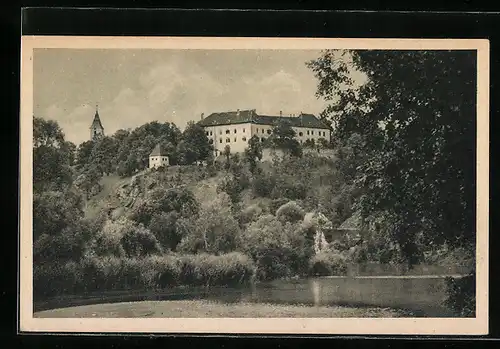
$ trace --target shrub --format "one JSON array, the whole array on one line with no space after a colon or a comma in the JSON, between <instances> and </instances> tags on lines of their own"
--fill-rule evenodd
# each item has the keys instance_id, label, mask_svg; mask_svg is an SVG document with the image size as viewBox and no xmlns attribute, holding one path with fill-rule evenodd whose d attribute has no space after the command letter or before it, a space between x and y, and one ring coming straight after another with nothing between
<instances>
[{"instance_id":1,"label":"shrub","mask_svg":"<svg viewBox=\"0 0 500 349\"><path fill-rule=\"evenodd\" d=\"M298 228L289 223L284 224L271 215L263 215L256 221L251 223L242 235L242 243L241 248L253 258L257 267L257 276L262 279L273 279L279 277L286 277L298 272L296 266L304 263L302 251L299 247L301 239L297 239L294 235Z\"/></svg>"},{"instance_id":2,"label":"shrub","mask_svg":"<svg viewBox=\"0 0 500 349\"><path fill-rule=\"evenodd\" d=\"M464 277L456 279L449 277L446 280L446 289L447 297L445 301L445 304L460 317L475 317L476 287L476 280L475 273L472 273Z\"/></svg>"},{"instance_id":3,"label":"shrub","mask_svg":"<svg viewBox=\"0 0 500 349\"><path fill-rule=\"evenodd\" d=\"M33 266L33 296L35 301L39 299L56 296L64 294L75 294L80 293L83 289L83 278L84 276L78 263L72 261L64 263L56 262L44 263Z\"/></svg>"},{"instance_id":4,"label":"shrub","mask_svg":"<svg viewBox=\"0 0 500 349\"><path fill-rule=\"evenodd\" d=\"M273 199L270 205L270 210L273 215L275 215L277 210L282 206L289 202L290 200L287 198L276 198L278 199Z\"/></svg>"},{"instance_id":5,"label":"shrub","mask_svg":"<svg viewBox=\"0 0 500 349\"><path fill-rule=\"evenodd\" d=\"M294 201L290 201L279 208L276 212L276 216L280 221L285 222L295 223L303 220L305 213L303 209Z\"/></svg>"},{"instance_id":6,"label":"shrub","mask_svg":"<svg viewBox=\"0 0 500 349\"><path fill-rule=\"evenodd\" d=\"M181 237L177 229L177 222L179 218L179 214L174 211L167 213L159 213L153 215L148 228L154 235L164 249L168 249L175 250L177 246L181 241Z\"/></svg>"},{"instance_id":7,"label":"shrub","mask_svg":"<svg viewBox=\"0 0 500 349\"><path fill-rule=\"evenodd\" d=\"M191 255L158 255L141 258L119 258L112 256L101 257L97 256L84 257L80 263L73 262L63 263L45 263L34 267L34 301L65 294L82 294L86 292L101 292L115 290L151 290L182 285L198 286L203 285L219 286L244 284L253 279L255 272L255 266L251 258L239 252L233 252L217 256L205 254Z\"/></svg>"},{"instance_id":8,"label":"shrub","mask_svg":"<svg viewBox=\"0 0 500 349\"><path fill-rule=\"evenodd\" d=\"M260 173L255 175L251 183L252 191L255 196L260 197L271 197L271 193L272 193L275 186L275 178L272 176L264 173Z\"/></svg>"},{"instance_id":9,"label":"shrub","mask_svg":"<svg viewBox=\"0 0 500 349\"><path fill-rule=\"evenodd\" d=\"M224 178L221 182L217 187L217 193L219 193L224 192L228 194L231 199L231 202L234 204L239 202L241 193L244 188L241 185L237 178L231 175L231 176Z\"/></svg>"},{"instance_id":10,"label":"shrub","mask_svg":"<svg viewBox=\"0 0 500 349\"><path fill-rule=\"evenodd\" d=\"M160 253L162 249L158 241L154 235L147 229L141 226L137 227L137 228L130 230L125 233L121 239L121 243L125 252L128 257L141 257L156 253Z\"/></svg>"},{"instance_id":11,"label":"shrub","mask_svg":"<svg viewBox=\"0 0 500 349\"><path fill-rule=\"evenodd\" d=\"M345 275L347 272L347 267L346 258L340 254L332 251L326 251L317 254L312 257L309 264L309 273L312 275L330 276L331 275Z\"/></svg>"},{"instance_id":12,"label":"shrub","mask_svg":"<svg viewBox=\"0 0 500 349\"><path fill-rule=\"evenodd\" d=\"M191 253L196 253L201 251L216 254L227 253L232 251L236 248L237 240L240 234L240 229L238 223L234 218L231 211L231 205L228 194L220 194L212 201L204 204L200 211L198 217L184 220L180 222L179 230L182 231L183 237L178 247L179 251Z\"/></svg>"},{"instance_id":13,"label":"shrub","mask_svg":"<svg viewBox=\"0 0 500 349\"><path fill-rule=\"evenodd\" d=\"M262 214L263 210L262 209L259 205L253 204L243 209L240 213L239 217L239 221L240 225L244 225L254 221L258 219L258 217Z\"/></svg>"},{"instance_id":14,"label":"shrub","mask_svg":"<svg viewBox=\"0 0 500 349\"><path fill-rule=\"evenodd\" d=\"M284 197L293 200L301 200L306 198L307 194L307 189L305 185L299 181L293 178L284 179L280 178L277 182L271 193L271 198L280 198Z\"/></svg>"},{"instance_id":15,"label":"shrub","mask_svg":"<svg viewBox=\"0 0 500 349\"><path fill-rule=\"evenodd\" d=\"M205 254L191 255L187 255L180 257L182 262L182 270L180 279L182 284L203 285L239 285L249 282L253 276L255 267L251 259L247 256L238 252L234 252L218 256Z\"/></svg>"}]
</instances>

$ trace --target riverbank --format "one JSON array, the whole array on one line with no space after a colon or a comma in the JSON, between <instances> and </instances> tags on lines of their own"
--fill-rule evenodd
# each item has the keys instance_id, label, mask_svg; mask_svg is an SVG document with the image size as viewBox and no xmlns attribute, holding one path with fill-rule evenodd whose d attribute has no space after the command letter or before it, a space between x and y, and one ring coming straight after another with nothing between
<instances>
[{"instance_id":1,"label":"riverbank","mask_svg":"<svg viewBox=\"0 0 500 349\"><path fill-rule=\"evenodd\" d=\"M375 307L352 307L338 306L330 307L324 306L290 305L283 305L259 303L242 303L228 304L205 300L181 300L179 301L158 301L128 302L109 304L99 304L49 310L34 313L34 318L133 318L144 317L153 318L157 317L182 318L218 317L251 318L271 318L275 317L292 318L311 318L318 317L322 318L377 317L410 317L414 315L409 312L395 309Z\"/></svg>"}]
</instances>

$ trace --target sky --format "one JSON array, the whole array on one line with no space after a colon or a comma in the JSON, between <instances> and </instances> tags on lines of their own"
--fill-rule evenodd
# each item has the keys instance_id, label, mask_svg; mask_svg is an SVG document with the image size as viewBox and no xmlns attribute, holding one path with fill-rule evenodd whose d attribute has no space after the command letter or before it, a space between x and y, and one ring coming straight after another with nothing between
<instances>
[{"instance_id":1,"label":"sky","mask_svg":"<svg viewBox=\"0 0 500 349\"><path fill-rule=\"evenodd\" d=\"M325 102L316 97L317 80L305 63L320 56L320 51L304 50L169 50L165 49L143 50L119 49L36 49L34 53L34 116L57 121L62 128L66 139L77 144L89 139L89 130L97 104L105 133L109 135L120 129L134 128L150 121L171 122L183 129L189 120L200 120L202 112L207 116L214 112L250 109L256 109L257 113L272 115L308 113L318 115L326 106Z\"/></svg>"}]
</instances>

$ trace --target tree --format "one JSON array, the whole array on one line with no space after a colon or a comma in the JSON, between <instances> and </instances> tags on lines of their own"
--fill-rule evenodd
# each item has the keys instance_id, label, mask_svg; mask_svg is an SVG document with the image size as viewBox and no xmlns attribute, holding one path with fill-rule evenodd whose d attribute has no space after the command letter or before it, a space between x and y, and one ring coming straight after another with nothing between
<instances>
[{"instance_id":1,"label":"tree","mask_svg":"<svg viewBox=\"0 0 500 349\"><path fill-rule=\"evenodd\" d=\"M212 148L207 137L203 128L199 125L193 122L189 122L181 137L181 140L178 147L178 152L180 159L183 164L191 164L198 161L206 160L209 156L211 152Z\"/></svg>"},{"instance_id":2,"label":"tree","mask_svg":"<svg viewBox=\"0 0 500 349\"><path fill-rule=\"evenodd\" d=\"M240 232L239 224L234 218L231 212L231 204L230 200L226 194L220 194L212 201L204 204L195 220L189 219L190 223L185 220L180 227L183 232L183 239L179 247L180 250L191 253L205 252L213 254L221 254L233 251L236 247Z\"/></svg>"},{"instance_id":3,"label":"tree","mask_svg":"<svg viewBox=\"0 0 500 349\"><path fill-rule=\"evenodd\" d=\"M118 149L118 145L113 137L101 137L95 144L90 155L89 163L97 168L101 174L109 174L113 172L116 165L116 158Z\"/></svg>"},{"instance_id":4,"label":"tree","mask_svg":"<svg viewBox=\"0 0 500 349\"><path fill-rule=\"evenodd\" d=\"M87 200L89 200L95 188L99 186L99 181L101 178L101 173L99 168L93 164L89 164L85 169L83 173L76 179L75 184L76 187L83 191Z\"/></svg>"},{"instance_id":5,"label":"tree","mask_svg":"<svg viewBox=\"0 0 500 349\"><path fill-rule=\"evenodd\" d=\"M167 213L163 212L153 214L150 222L148 228L155 236L162 246L163 248L168 249L175 251L182 238L179 233L177 227L177 222L180 218L180 214L176 211L172 211Z\"/></svg>"},{"instance_id":6,"label":"tree","mask_svg":"<svg viewBox=\"0 0 500 349\"><path fill-rule=\"evenodd\" d=\"M61 128L56 121L51 120L47 120L38 117L34 117L33 124L33 147L38 148L43 146L57 148L61 146L64 142L64 135Z\"/></svg>"},{"instance_id":7,"label":"tree","mask_svg":"<svg viewBox=\"0 0 500 349\"><path fill-rule=\"evenodd\" d=\"M94 146L94 142L91 140L82 143L78 146L76 158L77 168L81 169L90 163L90 160L91 156Z\"/></svg>"},{"instance_id":8,"label":"tree","mask_svg":"<svg viewBox=\"0 0 500 349\"><path fill-rule=\"evenodd\" d=\"M229 145L226 145L224 148L223 154L226 158L226 161L225 168L228 169L230 168L230 161L231 149Z\"/></svg>"},{"instance_id":9,"label":"tree","mask_svg":"<svg viewBox=\"0 0 500 349\"><path fill-rule=\"evenodd\" d=\"M72 152L73 149L70 144L64 140L64 135L60 127L55 121L34 117L33 142L33 184L34 190L40 191L45 190L65 190L72 184L72 172L71 168Z\"/></svg>"},{"instance_id":10,"label":"tree","mask_svg":"<svg viewBox=\"0 0 500 349\"><path fill-rule=\"evenodd\" d=\"M247 162L249 163L250 171L252 174L255 173L255 170L257 166L257 161L260 161L262 158L262 146L258 136L255 135L250 138L248 142L248 146L245 150L244 155Z\"/></svg>"},{"instance_id":11,"label":"tree","mask_svg":"<svg viewBox=\"0 0 500 349\"><path fill-rule=\"evenodd\" d=\"M58 235L66 228L75 224L83 215L81 197L71 192L46 191L39 193L34 193L33 202L33 230L34 240L45 234L51 236Z\"/></svg>"},{"instance_id":12,"label":"tree","mask_svg":"<svg viewBox=\"0 0 500 349\"><path fill-rule=\"evenodd\" d=\"M475 176L474 167L476 86L476 54L470 51L396 51L360 50L347 52L326 51L317 59L307 63L319 80L317 95L331 102L322 115L336 125L334 138L343 144L355 133L360 134L364 143L360 146L366 160L357 167L355 184L365 192L360 198L358 205L366 219L380 215L387 217L382 227L399 244L410 265L416 264L421 246L415 245L416 235L422 235L425 246L447 243L454 246L474 246L475 228ZM366 81L360 86L352 83L350 73L354 68L366 76Z\"/></svg>"},{"instance_id":13,"label":"tree","mask_svg":"<svg viewBox=\"0 0 500 349\"><path fill-rule=\"evenodd\" d=\"M269 138L269 141L273 147L280 149L287 152L291 155L295 157L300 157L302 154L302 150L299 142L295 139L296 133L293 129L289 122L281 120L277 125L273 127L272 134Z\"/></svg>"}]
</instances>

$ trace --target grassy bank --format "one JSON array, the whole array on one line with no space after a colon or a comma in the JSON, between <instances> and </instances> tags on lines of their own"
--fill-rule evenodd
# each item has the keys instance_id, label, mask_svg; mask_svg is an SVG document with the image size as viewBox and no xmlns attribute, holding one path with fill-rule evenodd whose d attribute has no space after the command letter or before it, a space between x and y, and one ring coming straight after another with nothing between
<instances>
[{"instance_id":1,"label":"grassy bank","mask_svg":"<svg viewBox=\"0 0 500 349\"><path fill-rule=\"evenodd\" d=\"M201 300L183 300L181 301L152 301L93 305L42 311L34 314L34 317L43 318L100 318L171 317L197 318L202 317L268 318L275 317L294 318L307 317L337 318L360 317L408 317L413 315L404 311L386 308L330 307L323 306L319 307L296 305L254 304L248 303L226 304Z\"/></svg>"}]
</instances>

